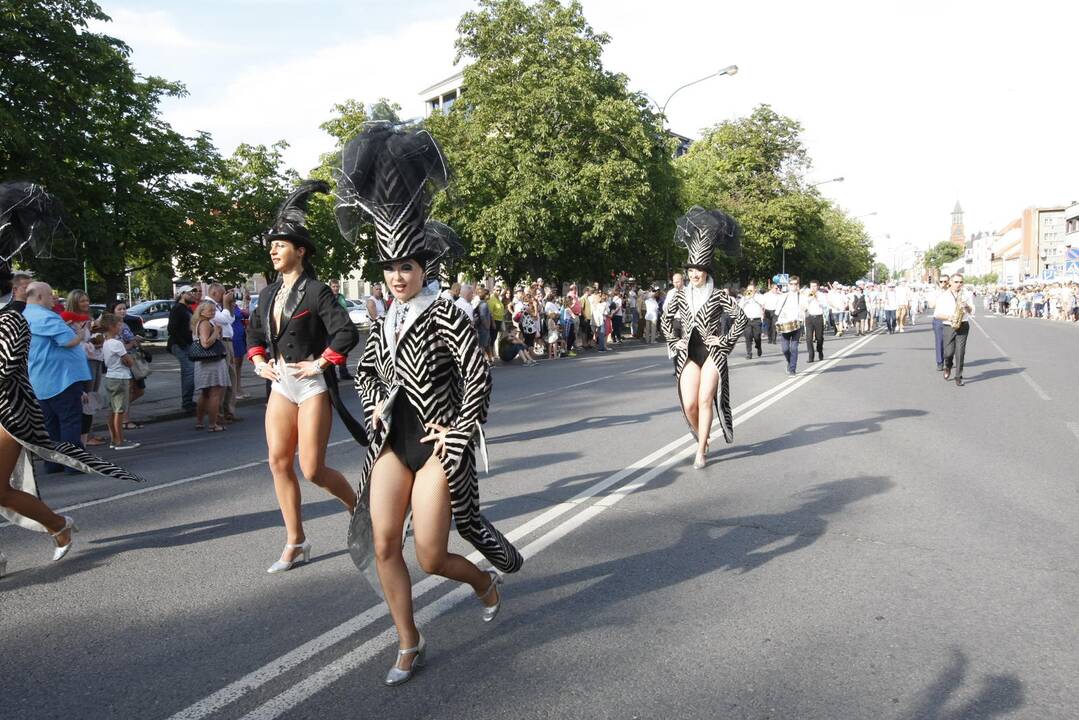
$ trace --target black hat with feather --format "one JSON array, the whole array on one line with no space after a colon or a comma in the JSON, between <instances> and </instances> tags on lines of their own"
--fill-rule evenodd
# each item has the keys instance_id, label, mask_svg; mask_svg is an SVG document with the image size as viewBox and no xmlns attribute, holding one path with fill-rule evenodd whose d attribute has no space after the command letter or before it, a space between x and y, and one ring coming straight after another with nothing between
<instances>
[{"instance_id":1,"label":"black hat with feather","mask_svg":"<svg viewBox=\"0 0 1079 720\"><path fill-rule=\"evenodd\" d=\"M282 238L307 249L306 259L309 259L317 253L317 248L305 223L309 199L313 194L330 192L330 185L324 181L308 179L304 181L289 194L280 208L274 224L265 235L267 242Z\"/></svg>"},{"instance_id":2,"label":"black hat with feather","mask_svg":"<svg viewBox=\"0 0 1079 720\"><path fill-rule=\"evenodd\" d=\"M371 222L374 226L380 262L385 263L411 258L425 263L433 254L428 245L425 226L435 194L447 185L449 173L442 151L429 131L408 129L388 123L370 123L364 131L347 143L342 151L342 166L336 173L337 187L335 208L339 227L345 238L354 241L363 226Z\"/></svg>"},{"instance_id":3,"label":"black hat with feather","mask_svg":"<svg viewBox=\"0 0 1079 720\"><path fill-rule=\"evenodd\" d=\"M741 251L741 228L733 218L719 210L707 210L698 206L694 206L676 221L675 240L686 247L688 254L686 267L701 269L711 273L714 253L717 249L729 257L737 257Z\"/></svg>"},{"instance_id":4,"label":"black hat with feather","mask_svg":"<svg viewBox=\"0 0 1079 720\"><path fill-rule=\"evenodd\" d=\"M451 227L439 221L429 220L425 225L425 233L427 249L433 254L426 264L425 284L440 280L440 274L442 267L465 255L465 248L461 243L457 234Z\"/></svg>"},{"instance_id":5,"label":"black hat with feather","mask_svg":"<svg viewBox=\"0 0 1079 720\"><path fill-rule=\"evenodd\" d=\"M52 246L64 227L61 204L54 196L46 192L40 185L24 181L0 182L0 287L0 294L6 294L12 280L10 264L13 258L21 253L29 253L36 257L48 257L52 255Z\"/></svg>"}]
</instances>

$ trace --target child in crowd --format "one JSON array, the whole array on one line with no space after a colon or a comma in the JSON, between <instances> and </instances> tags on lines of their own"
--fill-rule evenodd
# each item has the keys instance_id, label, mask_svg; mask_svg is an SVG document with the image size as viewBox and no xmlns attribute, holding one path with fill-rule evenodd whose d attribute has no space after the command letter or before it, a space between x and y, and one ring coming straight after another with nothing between
<instances>
[{"instance_id":1,"label":"child in crowd","mask_svg":"<svg viewBox=\"0 0 1079 720\"><path fill-rule=\"evenodd\" d=\"M559 325L557 312L549 312L547 315L547 339L546 337L548 351L547 355L548 359L554 359L559 356L561 350L564 344L562 339Z\"/></svg>"},{"instance_id":2,"label":"child in crowd","mask_svg":"<svg viewBox=\"0 0 1079 720\"><path fill-rule=\"evenodd\" d=\"M99 320L98 324L104 336L102 351L105 368L105 388L110 410L108 425L111 438L110 448L114 450L128 450L138 448L141 443L125 441L123 434L123 419L129 407L132 375L130 368L134 360L128 353L123 343L119 338L121 320L113 313L104 313Z\"/></svg>"}]
</instances>

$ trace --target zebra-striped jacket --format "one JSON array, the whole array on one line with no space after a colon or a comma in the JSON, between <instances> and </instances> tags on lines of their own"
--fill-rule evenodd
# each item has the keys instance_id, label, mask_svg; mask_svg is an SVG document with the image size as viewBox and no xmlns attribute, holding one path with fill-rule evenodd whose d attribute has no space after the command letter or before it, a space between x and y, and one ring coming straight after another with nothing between
<instances>
[{"instance_id":1,"label":"zebra-striped jacket","mask_svg":"<svg viewBox=\"0 0 1079 720\"><path fill-rule=\"evenodd\" d=\"M733 443L733 421L729 397L728 356L742 334L748 322L746 315L726 290L715 288L695 315L691 314L686 288L673 291L668 298L661 317L661 330L675 363L676 376L679 380L688 356L688 342L694 329L698 330L702 341L720 336L722 315L726 313L734 320L729 332L723 336L718 346L705 345L708 353L719 371L720 382L717 388L716 403L719 411L717 415L727 443ZM691 430L695 435L697 429L690 423ZM680 398L680 386L676 380Z\"/></svg>"},{"instance_id":2,"label":"zebra-striped jacket","mask_svg":"<svg viewBox=\"0 0 1079 720\"><path fill-rule=\"evenodd\" d=\"M370 521L368 503L370 473L389 433L385 418L377 431L372 422L376 405L395 395L393 401L410 401L424 424L433 423L449 428L446 441L446 454L441 462L449 483L452 511L457 531L502 572L516 572L524 561L515 547L480 513L475 453L487 415L491 388L489 369L469 319L447 299L439 297L407 322L392 349L383 328L388 315L373 322L356 375L356 385L363 407L364 421L370 441L359 483L359 500L350 529L349 545L356 563L373 579L362 558L371 554L355 545L367 541Z\"/></svg>"},{"instance_id":3,"label":"zebra-striped jacket","mask_svg":"<svg viewBox=\"0 0 1079 720\"><path fill-rule=\"evenodd\" d=\"M9 306L0 311L0 426L25 449L17 460L10 482L11 487L38 496L30 452L46 460L80 470L112 478L139 482L141 478L72 444L52 440L46 431L42 412L29 380L27 365L31 334L27 321L17 310ZM0 513L14 524L44 532L44 526L0 507Z\"/></svg>"}]
</instances>

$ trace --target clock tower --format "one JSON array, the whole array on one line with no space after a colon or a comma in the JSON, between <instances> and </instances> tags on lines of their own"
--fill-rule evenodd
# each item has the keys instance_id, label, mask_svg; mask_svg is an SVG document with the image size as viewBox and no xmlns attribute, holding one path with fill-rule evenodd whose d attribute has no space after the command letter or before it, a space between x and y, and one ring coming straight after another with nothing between
<instances>
[{"instance_id":1,"label":"clock tower","mask_svg":"<svg viewBox=\"0 0 1079 720\"><path fill-rule=\"evenodd\" d=\"M966 243L963 220L963 211L958 200L952 212L952 217L950 241L963 249Z\"/></svg>"}]
</instances>

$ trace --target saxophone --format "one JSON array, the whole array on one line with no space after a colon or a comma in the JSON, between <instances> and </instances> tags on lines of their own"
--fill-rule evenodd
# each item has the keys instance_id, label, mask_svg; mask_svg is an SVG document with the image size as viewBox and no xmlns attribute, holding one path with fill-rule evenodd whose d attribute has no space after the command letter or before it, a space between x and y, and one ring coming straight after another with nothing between
<instances>
[{"instance_id":1,"label":"saxophone","mask_svg":"<svg viewBox=\"0 0 1079 720\"><path fill-rule=\"evenodd\" d=\"M965 309L965 303L958 293L954 293L953 296L955 299L955 310L950 320L950 324L952 328L958 330L964 321Z\"/></svg>"}]
</instances>

